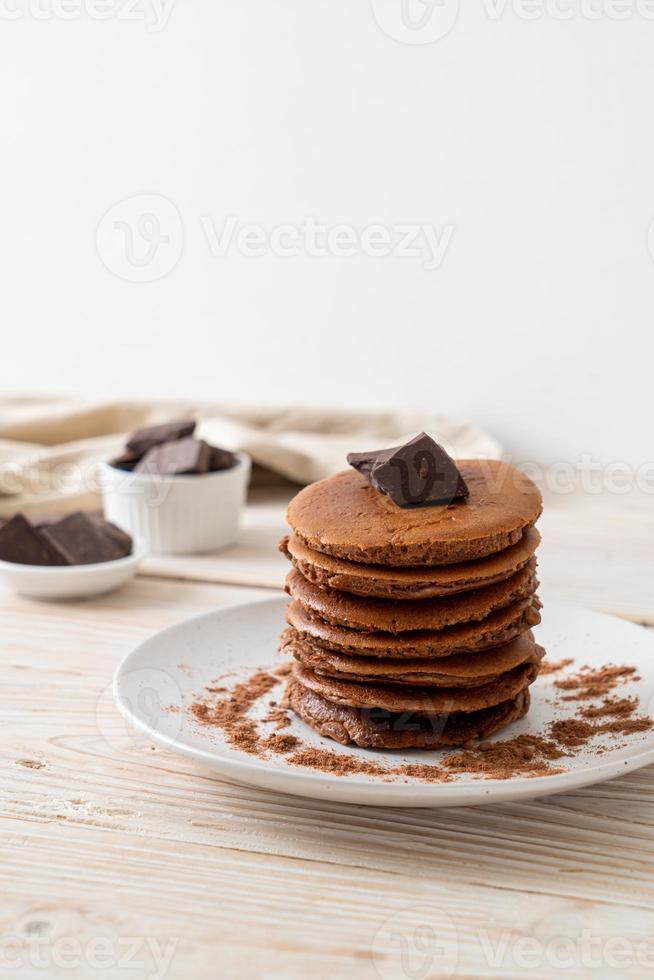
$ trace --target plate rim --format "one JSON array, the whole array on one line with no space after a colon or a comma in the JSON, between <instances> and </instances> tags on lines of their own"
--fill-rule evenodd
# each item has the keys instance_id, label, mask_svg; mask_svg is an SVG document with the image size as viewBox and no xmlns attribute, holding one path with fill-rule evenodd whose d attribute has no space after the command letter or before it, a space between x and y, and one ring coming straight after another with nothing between
<instances>
[{"instance_id":1,"label":"plate rim","mask_svg":"<svg viewBox=\"0 0 654 980\"><path fill-rule=\"evenodd\" d=\"M170 625L148 637L122 658L115 670L112 683L112 694L119 713L139 731L153 741L172 751L205 763L216 772L237 782L269 790L316 799L353 802L363 805L412 806L471 805L539 798L568 790L573 791L603 782L654 763L654 745L624 759L602 761L588 768L550 775L518 776L511 779L481 778L460 782L427 783L407 777L408 781L379 782L372 777L355 774L337 777L309 767L266 766L265 760L252 760L247 757L232 759L204 748L188 746L174 738L155 731L126 705L120 695L121 681L132 660L163 637L182 631L193 625L211 621L234 610L251 607L287 605L289 599L283 595L232 603ZM642 626L626 619L558 600L547 601L548 608L558 608L620 623L628 630L648 632ZM386 799L353 799L360 794L381 795ZM277 789L269 784L280 780L290 785ZM311 793L311 786L320 787L321 792Z\"/></svg>"}]
</instances>

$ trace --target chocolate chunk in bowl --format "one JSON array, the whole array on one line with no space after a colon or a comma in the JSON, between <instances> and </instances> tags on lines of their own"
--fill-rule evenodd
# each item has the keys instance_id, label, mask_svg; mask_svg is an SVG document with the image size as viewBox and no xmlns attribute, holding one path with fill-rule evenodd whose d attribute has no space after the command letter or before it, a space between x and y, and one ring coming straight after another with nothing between
<instances>
[{"instance_id":1,"label":"chocolate chunk in bowl","mask_svg":"<svg viewBox=\"0 0 654 980\"><path fill-rule=\"evenodd\" d=\"M132 433L126 444L126 451L140 458L147 452L155 446L185 438L193 435L197 423L193 420L180 420L142 428Z\"/></svg>"},{"instance_id":2,"label":"chocolate chunk in bowl","mask_svg":"<svg viewBox=\"0 0 654 980\"><path fill-rule=\"evenodd\" d=\"M132 549L131 538L117 529L107 533L104 524L82 512L77 512L43 528L40 533L50 543L67 556L69 565L95 564L117 560L130 554Z\"/></svg>"},{"instance_id":3,"label":"chocolate chunk in bowl","mask_svg":"<svg viewBox=\"0 0 654 980\"><path fill-rule=\"evenodd\" d=\"M43 566L59 566L73 564L66 552L61 549L55 541L48 540L39 528L34 526L21 514L16 514L0 527L0 560L20 564Z\"/></svg>"},{"instance_id":4,"label":"chocolate chunk in bowl","mask_svg":"<svg viewBox=\"0 0 654 980\"><path fill-rule=\"evenodd\" d=\"M134 468L134 472L141 473L172 476L177 475L203 474L209 472L213 458L213 447L204 441L188 437L155 446L149 450Z\"/></svg>"}]
</instances>

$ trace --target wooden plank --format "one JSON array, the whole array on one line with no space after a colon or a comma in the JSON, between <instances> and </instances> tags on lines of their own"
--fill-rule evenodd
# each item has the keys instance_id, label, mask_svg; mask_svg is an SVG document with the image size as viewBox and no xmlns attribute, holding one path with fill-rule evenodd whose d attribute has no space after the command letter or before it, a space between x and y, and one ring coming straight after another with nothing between
<instances>
[{"instance_id":1,"label":"wooden plank","mask_svg":"<svg viewBox=\"0 0 654 980\"><path fill-rule=\"evenodd\" d=\"M338 866L314 860L285 860L274 856L232 851L221 846L180 848L176 843L126 834L114 835L94 827L79 828L56 822L43 826L21 821L0 821L3 860L0 866L0 888L9 897L3 908L3 935L18 938L17 951L28 961L37 936L45 962L56 957L57 941L69 936L80 945L72 947L82 961L78 971L50 969L47 976L90 976L86 958L92 937L108 939L110 957L122 954L129 939L139 944L136 952L151 971L170 954L166 975L173 978L226 976L303 978L364 977L525 977L525 950L531 950L530 976L553 976L556 957L571 956L572 976L618 977L608 946L610 940L621 939L636 962L638 945L651 938L651 912L631 906L628 916L610 903L591 903L544 895L521 896L506 888L497 890L478 885L464 886L443 876L417 879L402 869L394 874ZM635 962L628 976L647 976L646 968ZM117 967L109 976L124 976Z\"/></svg>"},{"instance_id":2,"label":"wooden plank","mask_svg":"<svg viewBox=\"0 0 654 980\"><path fill-rule=\"evenodd\" d=\"M5 764L0 775L4 813L14 818L66 822L194 844L209 844L217 831L226 847L329 861L334 853L341 864L395 873L406 868L417 877L440 875L465 883L479 883L586 898L604 898L609 891L616 903L653 905L651 808L654 798L654 770L647 770L600 787L532 803L444 811L373 809L295 799L223 783L197 764L150 745L142 736L127 732L114 707L108 687L115 665L148 628L156 628L204 603L208 587L143 580L121 597L108 597L94 616L88 604L54 606L24 603L29 612L29 639L25 632L25 610L6 613L2 626L8 666L2 672L6 726L0 754Z\"/></svg>"},{"instance_id":3,"label":"wooden plank","mask_svg":"<svg viewBox=\"0 0 654 980\"><path fill-rule=\"evenodd\" d=\"M650 976L654 965L654 826L654 766L593 788L528 803L434 811L368 808L289 797L225 782L194 762L155 747L124 728L108 689L116 664L141 639L172 623L226 604L267 596L266 591L141 576L120 591L90 603L37 603L0 592L4 726L0 752L0 963L8 950L23 957L14 973L22 977L157 976L165 964L167 977L376 978L436 977L553 977L561 972L556 956L571 955L566 971L576 977ZM92 938L108 940L109 967L97 971L89 963ZM131 972L120 959L126 940L137 939L142 967ZM544 576L562 584L556 548L544 561ZM72 940L79 964L59 963L60 940ZM585 569L600 546L580 532ZM619 573L632 583L633 567L627 558ZM593 574L596 588L608 579L606 568ZM619 524L611 531L617 543L624 532ZM174 940L171 962L160 961Z\"/></svg>"},{"instance_id":4,"label":"wooden plank","mask_svg":"<svg viewBox=\"0 0 654 980\"><path fill-rule=\"evenodd\" d=\"M549 597L622 617L648 625L654 625L654 500L648 496L638 495L624 499L576 494L568 499L549 495L539 526L543 539L539 554L539 573L544 589Z\"/></svg>"}]
</instances>

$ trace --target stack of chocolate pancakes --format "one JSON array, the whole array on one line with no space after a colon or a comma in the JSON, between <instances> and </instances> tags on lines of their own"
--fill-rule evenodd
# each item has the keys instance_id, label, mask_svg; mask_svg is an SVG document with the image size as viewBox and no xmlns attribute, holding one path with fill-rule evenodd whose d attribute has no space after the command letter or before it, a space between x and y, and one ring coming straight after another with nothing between
<instances>
[{"instance_id":1,"label":"stack of chocolate pancakes","mask_svg":"<svg viewBox=\"0 0 654 980\"><path fill-rule=\"evenodd\" d=\"M501 461L471 460L455 463L425 434L405 446L377 454L348 458L356 467L304 488L290 503L287 517L293 533L280 544L293 566L285 583L291 600L280 648L294 658L285 703L314 730L341 743L376 748L430 748L466 744L488 736L528 712L530 684L536 679L544 650L536 644L530 628L540 622L535 553L541 538L534 526L543 506L538 488L518 470ZM377 455L394 467L374 466Z\"/></svg>"}]
</instances>

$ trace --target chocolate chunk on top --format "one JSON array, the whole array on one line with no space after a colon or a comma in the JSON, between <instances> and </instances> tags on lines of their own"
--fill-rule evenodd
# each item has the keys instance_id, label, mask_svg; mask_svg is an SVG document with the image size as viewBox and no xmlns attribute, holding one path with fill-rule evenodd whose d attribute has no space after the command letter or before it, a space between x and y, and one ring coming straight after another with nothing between
<instances>
[{"instance_id":1,"label":"chocolate chunk on top","mask_svg":"<svg viewBox=\"0 0 654 980\"><path fill-rule=\"evenodd\" d=\"M213 448L206 441L188 437L151 448L136 466L133 472L155 475L168 475L203 474L208 472L212 462Z\"/></svg>"},{"instance_id":2,"label":"chocolate chunk on top","mask_svg":"<svg viewBox=\"0 0 654 980\"><path fill-rule=\"evenodd\" d=\"M103 526L98 523L98 519L82 512L75 512L42 529L40 533L54 547L59 549L68 559L68 564L92 564L115 560L126 556L124 541L120 542L110 535Z\"/></svg>"},{"instance_id":3,"label":"chocolate chunk on top","mask_svg":"<svg viewBox=\"0 0 654 980\"><path fill-rule=\"evenodd\" d=\"M127 456L142 456L155 446L185 438L193 435L196 425L195 420L180 420L138 429L132 434L126 444Z\"/></svg>"},{"instance_id":4,"label":"chocolate chunk on top","mask_svg":"<svg viewBox=\"0 0 654 980\"><path fill-rule=\"evenodd\" d=\"M21 513L13 517L0 527L0 560L21 564L45 566L58 566L67 565L72 563L68 555L53 541L48 540L42 530L34 527Z\"/></svg>"},{"instance_id":5,"label":"chocolate chunk on top","mask_svg":"<svg viewBox=\"0 0 654 980\"><path fill-rule=\"evenodd\" d=\"M397 505L404 508L442 505L465 499L469 496L469 490L453 459L428 434L422 433L404 445L374 452L348 454L347 462L363 475L377 491L388 496Z\"/></svg>"}]
</instances>

